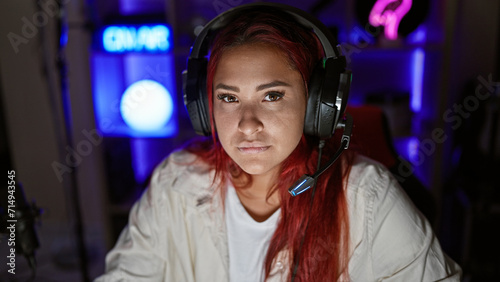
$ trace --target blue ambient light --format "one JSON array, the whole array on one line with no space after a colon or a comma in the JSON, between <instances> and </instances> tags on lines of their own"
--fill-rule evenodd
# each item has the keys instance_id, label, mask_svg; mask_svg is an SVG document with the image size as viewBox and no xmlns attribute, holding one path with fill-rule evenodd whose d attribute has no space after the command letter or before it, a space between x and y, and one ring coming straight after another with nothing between
<instances>
[{"instance_id":1,"label":"blue ambient light","mask_svg":"<svg viewBox=\"0 0 500 282\"><path fill-rule=\"evenodd\" d=\"M415 112L420 112L422 105L423 84L425 65L425 53L422 48L418 48L413 51L412 58L412 64L413 68L412 73L412 81L411 102L411 109Z\"/></svg>"},{"instance_id":2,"label":"blue ambient light","mask_svg":"<svg viewBox=\"0 0 500 282\"><path fill-rule=\"evenodd\" d=\"M165 25L142 25L140 26L109 26L105 28L102 34L102 44L105 51L113 53L132 52L166 52L170 50L172 46L171 29Z\"/></svg>"},{"instance_id":3,"label":"blue ambient light","mask_svg":"<svg viewBox=\"0 0 500 282\"><path fill-rule=\"evenodd\" d=\"M120 107L120 112L125 123L134 130L141 132L153 132L162 129L168 122L172 116L173 112L173 102L170 94L166 88L158 82L151 80L141 80L134 83L128 87L121 98Z\"/></svg>"}]
</instances>

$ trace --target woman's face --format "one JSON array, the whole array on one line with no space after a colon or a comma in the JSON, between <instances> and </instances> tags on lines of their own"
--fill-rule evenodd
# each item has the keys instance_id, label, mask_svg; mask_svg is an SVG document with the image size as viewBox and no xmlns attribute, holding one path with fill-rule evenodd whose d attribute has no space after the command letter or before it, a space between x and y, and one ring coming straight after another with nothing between
<instances>
[{"instance_id":1,"label":"woman's face","mask_svg":"<svg viewBox=\"0 0 500 282\"><path fill-rule=\"evenodd\" d=\"M235 47L224 52L216 69L213 81L213 107L215 123L219 139L225 151L246 173L253 175L262 175L278 172L281 163L292 153L300 141L303 131L306 102L305 85L299 72L291 67L284 56L277 48L261 44L252 44Z\"/></svg>"}]
</instances>

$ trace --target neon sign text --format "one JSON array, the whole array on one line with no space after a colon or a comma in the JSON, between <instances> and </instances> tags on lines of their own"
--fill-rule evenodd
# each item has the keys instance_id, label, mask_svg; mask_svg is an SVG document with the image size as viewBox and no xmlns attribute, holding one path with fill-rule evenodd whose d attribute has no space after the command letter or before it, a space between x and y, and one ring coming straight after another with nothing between
<instances>
[{"instance_id":1,"label":"neon sign text","mask_svg":"<svg viewBox=\"0 0 500 282\"><path fill-rule=\"evenodd\" d=\"M102 34L102 45L107 52L117 53L126 52L166 52L170 50L172 45L171 32L170 28L165 25L154 25L152 26L145 25L141 26L109 26L105 28Z\"/></svg>"}]
</instances>

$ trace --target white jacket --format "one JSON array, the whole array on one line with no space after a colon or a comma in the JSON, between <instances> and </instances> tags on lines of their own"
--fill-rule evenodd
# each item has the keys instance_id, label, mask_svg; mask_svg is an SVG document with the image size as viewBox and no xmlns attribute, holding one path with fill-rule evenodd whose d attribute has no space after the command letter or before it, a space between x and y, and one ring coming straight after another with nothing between
<instances>
[{"instance_id":1,"label":"white jacket","mask_svg":"<svg viewBox=\"0 0 500 282\"><path fill-rule=\"evenodd\" d=\"M182 165L195 159L194 155L181 150L173 154L157 167L153 175L150 186L131 210L128 225L123 231L115 246L106 256L106 273L95 281L173 281L178 282L201 281L219 282L228 281L228 257L227 240L221 199L212 184L214 172L209 170L205 164ZM347 196L349 208L351 245L349 267L350 281L460 281L461 268L444 254L427 220L416 209L391 175L383 166L364 157L356 157L349 178ZM268 281L285 281L288 269L283 251L277 259ZM318 237L318 244L325 244Z\"/></svg>"}]
</instances>

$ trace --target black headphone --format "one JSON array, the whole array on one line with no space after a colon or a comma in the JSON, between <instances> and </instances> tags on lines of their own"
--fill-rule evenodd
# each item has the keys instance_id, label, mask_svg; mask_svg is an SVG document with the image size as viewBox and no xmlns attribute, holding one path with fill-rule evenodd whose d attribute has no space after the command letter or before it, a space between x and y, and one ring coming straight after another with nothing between
<instances>
[{"instance_id":1,"label":"black headphone","mask_svg":"<svg viewBox=\"0 0 500 282\"><path fill-rule=\"evenodd\" d=\"M207 136L211 134L211 130L208 101L206 89L207 69L208 62L207 58L210 40L222 28L226 26L243 13L250 11L258 11L269 12L275 10L287 13L300 24L306 28L312 29L323 46L325 57L318 62L311 76L308 86L309 95L306 109L304 129L304 134L318 137L323 139L332 137L337 126L344 113L347 102L351 80L351 72L346 69L346 59L341 53L340 48L336 46L336 40L327 28L318 20L300 9L286 5L273 3L253 3L231 9L221 14L208 23L199 34L196 39L187 62L187 68L182 74L183 82L184 102L194 129L196 133Z\"/></svg>"}]
</instances>

